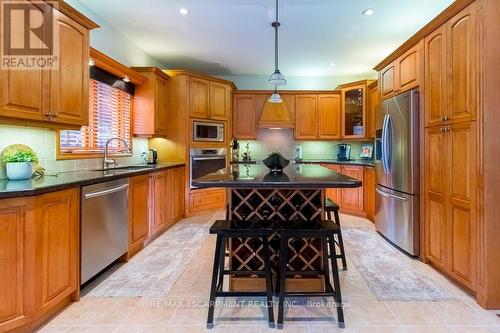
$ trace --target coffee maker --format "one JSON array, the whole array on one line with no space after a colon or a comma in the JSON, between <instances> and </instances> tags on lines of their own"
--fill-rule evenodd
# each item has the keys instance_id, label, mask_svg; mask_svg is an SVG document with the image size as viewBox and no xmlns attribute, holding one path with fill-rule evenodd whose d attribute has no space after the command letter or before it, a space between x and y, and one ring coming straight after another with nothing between
<instances>
[{"instance_id":1,"label":"coffee maker","mask_svg":"<svg viewBox=\"0 0 500 333\"><path fill-rule=\"evenodd\" d=\"M337 144L337 159L340 161L347 161L351 160L351 146L350 144L340 143L342 144Z\"/></svg>"}]
</instances>

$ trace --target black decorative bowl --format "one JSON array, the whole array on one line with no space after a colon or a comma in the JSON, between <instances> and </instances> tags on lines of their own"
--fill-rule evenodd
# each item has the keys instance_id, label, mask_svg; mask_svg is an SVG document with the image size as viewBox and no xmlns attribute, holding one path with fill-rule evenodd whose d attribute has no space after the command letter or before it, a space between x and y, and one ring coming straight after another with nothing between
<instances>
[{"instance_id":1,"label":"black decorative bowl","mask_svg":"<svg viewBox=\"0 0 500 333\"><path fill-rule=\"evenodd\" d=\"M264 165L269 168L271 172L277 173L282 172L285 167L289 165L290 161L284 158L281 154L277 153L271 153L267 158L263 160Z\"/></svg>"}]
</instances>

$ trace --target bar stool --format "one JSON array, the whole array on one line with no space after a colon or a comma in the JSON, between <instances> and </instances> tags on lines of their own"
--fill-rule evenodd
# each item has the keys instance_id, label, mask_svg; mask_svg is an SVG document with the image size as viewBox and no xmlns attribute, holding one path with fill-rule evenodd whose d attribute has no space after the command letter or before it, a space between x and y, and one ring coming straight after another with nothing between
<instances>
[{"instance_id":1,"label":"bar stool","mask_svg":"<svg viewBox=\"0 0 500 333\"><path fill-rule=\"evenodd\" d=\"M267 302L269 327L274 328L273 299L273 291L271 271L270 265L271 261L268 238L274 233L271 222L261 221L243 221L217 220L211 227L209 233L217 235L210 294L209 306L207 322L207 328L210 329L214 326L213 321L215 304L217 297L267 297ZM249 271L229 270L224 269L226 243L229 238L258 238L262 239L263 248L262 251L262 258L264 262L264 270ZM265 276L266 290L261 292L239 292L223 291L223 281L224 275L253 276Z\"/></svg>"},{"instance_id":2,"label":"bar stool","mask_svg":"<svg viewBox=\"0 0 500 333\"><path fill-rule=\"evenodd\" d=\"M284 314L284 299L288 297L333 297L336 303L338 321L338 325L341 329L345 327L342 301L335 245L333 235L339 233L340 229L338 225L332 221L290 221L288 222L281 222L276 228L281 237L280 254L279 273L279 303L277 328L283 328ZM288 270L288 248L289 240L297 238L320 238L322 242L322 270L315 271L311 270L304 271ZM325 291L321 292L286 292L286 281L288 276L311 276L314 275L324 275ZM329 259L331 263L333 279L333 286L331 285ZM331 256L328 255L328 249L330 249Z\"/></svg>"},{"instance_id":3,"label":"bar stool","mask_svg":"<svg viewBox=\"0 0 500 333\"><path fill-rule=\"evenodd\" d=\"M325 203L325 209L326 215L328 220L334 221L338 226L340 230L336 235L336 240L334 237L335 244L338 245L340 252L336 257L338 259L339 257L342 261L343 270L347 270L347 265L344 246L343 241L340 222L339 213L339 205L329 198L326 198ZM335 218L332 220L332 211ZM331 258L331 254L328 256Z\"/></svg>"}]
</instances>

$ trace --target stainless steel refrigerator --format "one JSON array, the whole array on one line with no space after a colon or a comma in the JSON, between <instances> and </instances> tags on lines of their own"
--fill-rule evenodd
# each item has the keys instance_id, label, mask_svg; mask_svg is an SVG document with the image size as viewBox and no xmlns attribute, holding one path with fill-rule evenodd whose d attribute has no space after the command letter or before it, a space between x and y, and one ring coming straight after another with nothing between
<instances>
[{"instance_id":1,"label":"stainless steel refrigerator","mask_svg":"<svg viewBox=\"0 0 500 333\"><path fill-rule=\"evenodd\" d=\"M376 113L375 167L376 171L376 206L375 223L377 231L399 248L410 254L415 256L419 254L419 120L419 94L417 90L412 90L384 101Z\"/></svg>"}]
</instances>

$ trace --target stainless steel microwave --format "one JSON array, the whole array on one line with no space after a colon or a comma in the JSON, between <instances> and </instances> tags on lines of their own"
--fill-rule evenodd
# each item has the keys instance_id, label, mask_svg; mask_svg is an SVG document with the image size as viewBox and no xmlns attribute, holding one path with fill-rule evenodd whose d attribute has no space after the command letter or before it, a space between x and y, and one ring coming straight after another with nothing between
<instances>
[{"instance_id":1,"label":"stainless steel microwave","mask_svg":"<svg viewBox=\"0 0 500 333\"><path fill-rule=\"evenodd\" d=\"M198 142L224 142L225 129L224 123L207 122L193 121L193 141Z\"/></svg>"}]
</instances>

